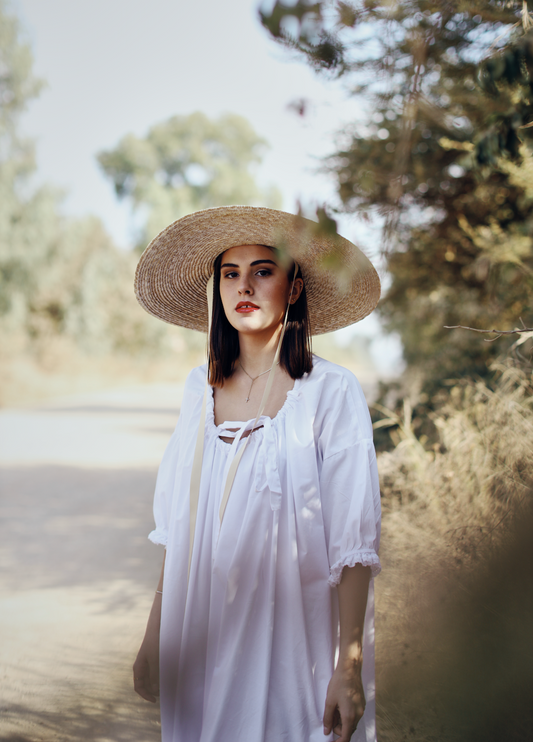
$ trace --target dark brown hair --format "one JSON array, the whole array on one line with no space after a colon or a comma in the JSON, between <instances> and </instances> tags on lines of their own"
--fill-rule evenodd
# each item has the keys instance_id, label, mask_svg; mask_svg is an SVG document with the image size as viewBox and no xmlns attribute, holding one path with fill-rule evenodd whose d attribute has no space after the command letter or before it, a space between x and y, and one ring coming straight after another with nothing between
<instances>
[{"instance_id":1,"label":"dark brown hair","mask_svg":"<svg viewBox=\"0 0 533 742\"><path fill-rule=\"evenodd\" d=\"M225 380L233 374L240 351L238 332L230 323L225 314L220 295L220 287L222 254L216 258L214 265L213 312L209 346L208 379L211 386L222 387ZM287 324L280 352L280 366L294 379L298 379L313 369L307 301L304 283L301 294L295 303L290 305ZM294 273L294 262L288 270L289 280L292 284ZM295 278L303 278L299 267ZM274 247L266 246L275 251Z\"/></svg>"}]
</instances>

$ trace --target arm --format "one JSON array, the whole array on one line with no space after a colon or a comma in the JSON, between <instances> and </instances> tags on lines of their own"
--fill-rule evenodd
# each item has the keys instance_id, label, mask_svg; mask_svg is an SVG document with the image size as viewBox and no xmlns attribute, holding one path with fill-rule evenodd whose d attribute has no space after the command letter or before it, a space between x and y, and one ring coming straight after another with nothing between
<instances>
[{"instance_id":1,"label":"arm","mask_svg":"<svg viewBox=\"0 0 533 742\"><path fill-rule=\"evenodd\" d=\"M340 629L340 642L338 663L328 687L324 716L324 734L328 736L332 731L341 737L337 742L349 742L365 710L365 700L361 677L363 631L370 576L370 568L358 564L351 568L344 567L341 581L338 586Z\"/></svg>"},{"instance_id":2,"label":"arm","mask_svg":"<svg viewBox=\"0 0 533 742\"><path fill-rule=\"evenodd\" d=\"M155 703L159 692L159 642L161 611L161 602L162 596L161 592L156 592L149 617L144 638L133 667L134 689L145 700ZM157 590L162 592L165 560L164 558Z\"/></svg>"}]
</instances>

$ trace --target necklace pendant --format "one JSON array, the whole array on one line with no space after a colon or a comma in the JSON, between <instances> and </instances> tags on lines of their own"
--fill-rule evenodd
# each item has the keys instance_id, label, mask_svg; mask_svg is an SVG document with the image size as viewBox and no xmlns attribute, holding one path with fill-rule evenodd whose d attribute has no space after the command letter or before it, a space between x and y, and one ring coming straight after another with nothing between
<instances>
[{"instance_id":1,"label":"necklace pendant","mask_svg":"<svg viewBox=\"0 0 533 742\"><path fill-rule=\"evenodd\" d=\"M248 402L249 402L249 397L247 397L245 401Z\"/></svg>"}]
</instances>

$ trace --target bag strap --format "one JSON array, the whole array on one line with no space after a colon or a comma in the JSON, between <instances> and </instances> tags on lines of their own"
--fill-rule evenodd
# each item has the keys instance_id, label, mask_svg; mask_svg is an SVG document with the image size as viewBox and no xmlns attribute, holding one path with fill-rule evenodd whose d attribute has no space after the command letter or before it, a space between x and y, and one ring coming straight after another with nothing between
<instances>
[{"instance_id":1,"label":"bag strap","mask_svg":"<svg viewBox=\"0 0 533 742\"><path fill-rule=\"evenodd\" d=\"M220 523L222 523L223 518L237 471L238 467L251 436L251 435L264 411L273 383L275 368L279 359L283 337L285 332L288 317L289 304L286 311L283 325L278 342L272 366L268 375L267 382L257 414L249 435L245 439L244 443L234 457L229 468L219 512Z\"/></svg>"},{"instance_id":2,"label":"bag strap","mask_svg":"<svg viewBox=\"0 0 533 742\"><path fill-rule=\"evenodd\" d=\"M208 374L206 374L206 380L196 444L193 460L190 485L189 557L188 562L188 579L190 576L190 572L198 507L204 446L207 397L209 389L208 382ZM290 306L290 302L288 302L276 351L256 418L250 432L254 430L266 406L274 380L274 372L280 356L281 347L287 324ZM239 464L246 448L250 435L245 438L244 443L232 460L225 483L219 514L220 522L222 522ZM206 289L208 308L208 349L212 320L214 279L212 275L208 281ZM291 297L299 265L295 263L290 295Z\"/></svg>"},{"instance_id":3,"label":"bag strap","mask_svg":"<svg viewBox=\"0 0 533 742\"><path fill-rule=\"evenodd\" d=\"M189 550L188 569L188 578L190 575L190 571L197 515L202 468L205 433L205 428L207 397L209 389L208 382L208 373L206 373L206 379L198 431L193 461L190 484ZM208 281L206 289L208 308L208 349L209 347L209 342L212 318L213 292L213 288L214 280L212 275ZM209 360L209 350L208 352L208 362Z\"/></svg>"}]
</instances>

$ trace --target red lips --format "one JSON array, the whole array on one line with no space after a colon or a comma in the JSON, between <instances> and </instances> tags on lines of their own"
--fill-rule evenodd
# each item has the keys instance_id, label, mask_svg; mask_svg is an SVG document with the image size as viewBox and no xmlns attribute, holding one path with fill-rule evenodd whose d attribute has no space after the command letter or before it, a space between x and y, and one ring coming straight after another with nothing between
<instances>
[{"instance_id":1,"label":"red lips","mask_svg":"<svg viewBox=\"0 0 533 742\"><path fill-rule=\"evenodd\" d=\"M252 312L260 308L251 302L243 301L237 304L235 308L236 312L243 313Z\"/></svg>"}]
</instances>

